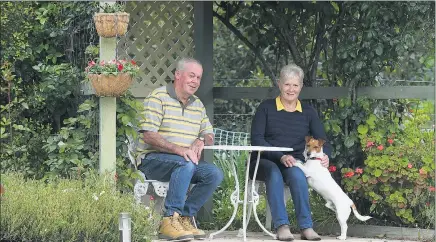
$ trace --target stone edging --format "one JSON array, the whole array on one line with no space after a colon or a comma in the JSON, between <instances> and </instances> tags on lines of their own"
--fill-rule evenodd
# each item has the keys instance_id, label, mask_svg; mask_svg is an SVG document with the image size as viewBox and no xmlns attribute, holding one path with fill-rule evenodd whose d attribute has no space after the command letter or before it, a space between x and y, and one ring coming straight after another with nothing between
<instances>
[{"instance_id":1,"label":"stone edging","mask_svg":"<svg viewBox=\"0 0 436 242\"><path fill-rule=\"evenodd\" d=\"M348 229L347 236L359 237L376 238L404 239L405 240L426 240L430 239L435 238L435 230L428 229L410 228L403 227L381 226L353 224L349 224ZM321 234L326 235L330 234L339 235L340 231L340 227L337 223L323 224L316 224L315 222L314 229Z\"/></svg>"}]
</instances>

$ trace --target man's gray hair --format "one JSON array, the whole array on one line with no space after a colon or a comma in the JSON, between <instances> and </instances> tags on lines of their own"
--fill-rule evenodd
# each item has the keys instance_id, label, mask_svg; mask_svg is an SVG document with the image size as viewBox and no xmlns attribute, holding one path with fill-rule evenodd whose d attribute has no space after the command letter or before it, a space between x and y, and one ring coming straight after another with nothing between
<instances>
[{"instance_id":1,"label":"man's gray hair","mask_svg":"<svg viewBox=\"0 0 436 242\"><path fill-rule=\"evenodd\" d=\"M304 71L298 65L294 64L288 64L281 69L280 74L279 81L282 83L291 78L298 77L299 79L301 84L303 84L304 75Z\"/></svg>"},{"instance_id":2,"label":"man's gray hair","mask_svg":"<svg viewBox=\"0 0 436 242\"><path fill-rule=\"evenodd\" d=\"M176 66L176 71L180 71L184 70L186 62L187 63L195 63L201 66L203 65L197 60L193 58L188 57L184 57L182 58L181 59L177 61Z\"/></svg>"}]
</instances>

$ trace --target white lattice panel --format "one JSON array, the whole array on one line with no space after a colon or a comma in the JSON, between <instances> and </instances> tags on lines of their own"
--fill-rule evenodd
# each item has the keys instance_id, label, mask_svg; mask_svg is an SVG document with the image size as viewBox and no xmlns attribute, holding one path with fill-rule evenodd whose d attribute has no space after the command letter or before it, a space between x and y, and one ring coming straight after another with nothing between
<instances>
[{"instance_id":1,"label":"white lattice panel","mask_svg":"<svg viewBox=\"0 0 436 242\"><path fill-rule=\"evenodd\" d=\"M131 88L146 87L150 90L163 85L172 80L174 76L175 63L180 57L189 56L193 56L194 45L193 36L193 25L194 21L193 10L193 4L190 2L180 2L176 1L166 2L136 2L126 1L126 11L130 13L130 18L129 29L126 35L121 37L117 45L117 52L120 59L126 58L135 60L140 67L141 71L135 83Z\"/></svg>"}]
</instances>

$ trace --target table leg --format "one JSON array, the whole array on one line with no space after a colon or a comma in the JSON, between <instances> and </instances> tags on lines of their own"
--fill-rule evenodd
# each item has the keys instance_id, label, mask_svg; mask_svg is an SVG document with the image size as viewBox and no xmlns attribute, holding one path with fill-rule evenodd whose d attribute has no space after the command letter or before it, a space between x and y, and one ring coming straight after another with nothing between
<instances>
[{"instance_id":1,"label":"table leg","mask_svg":"<svg viewBox=\"0 0 436 242\"><path fill-rule=\"evenodd\" d=\"M246 241L246 233L248 221L246 221L247 219L247 203L249 180L249 173L251 152L249 152L246 166L247 166L246 170L245 185L243 203L243 241ZM253 190L252 192L251 196L253 194Z\"/></svg>"},{"instance_id":2,"label":"table leg","mask_svg":"<svg viewBox=\"0 0 436 242\"><path fill-rule=\"evenodd\" d=\"M256 221L263 231L267 234L271 236L275 239L276 239L276 235L274 234L273 234L264 227L260 221L258 217L256 208L258 204L259 200L259 197L257 193L255 194L254 190L254 186L258 169L260 159L261 155L261 153L259 150L256 162L256 164L253 176L252 188L251 192L253 193L251 195L253 199L252 198L253 206L253 211L255 218ZM256 200L255 198L256 195Z\"/></svg>"},{"instance_id":3,"label":"table leg","mask_svg":"<svg viewBox=\"0 0 436 242\"><path fill-rule=\"evenodd\" d=\"M234 207L234 210L232 215L230 219L224 227L218 231L210 234L208 238L213 239L213 237L221 233L227 229L231 224L236 216L239 204L241 203L239 196L240 190L239 183L236 166L235 162L232 157L232 170L235 180L235 191L233 191L230 198L231 202Z\"/></svg>"}]
</instances>

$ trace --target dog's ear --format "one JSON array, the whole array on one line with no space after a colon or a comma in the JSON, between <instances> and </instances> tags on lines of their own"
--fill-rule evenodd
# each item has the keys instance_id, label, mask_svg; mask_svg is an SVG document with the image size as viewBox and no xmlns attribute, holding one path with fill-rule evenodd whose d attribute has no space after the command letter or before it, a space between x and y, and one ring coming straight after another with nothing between
<instances>
[{"instance_id":1,"label":"dog's ear","mask_svg":"<svg viewBox=\"0 0 436 242\"><path fill-rule=\"evenodd\" d=\"M318 141L321 147L322 146L324 145L326 141L322 139L318 139Z\"/></svg>"},{"instance_id":2,"label":"dog's ear","mask_svg":"<svg viewBox=\"0 0 436 242\"><path fill-rule=\"evenodd\" d=\"M306 143L308 143L312 138L312 136L306 136L305 139Z\"/></svg>"}]
</instances>

